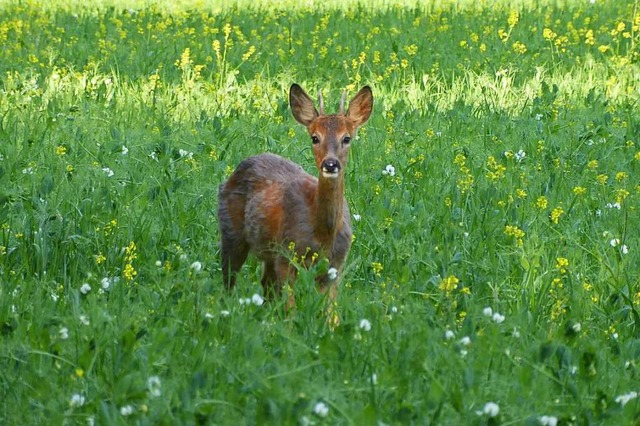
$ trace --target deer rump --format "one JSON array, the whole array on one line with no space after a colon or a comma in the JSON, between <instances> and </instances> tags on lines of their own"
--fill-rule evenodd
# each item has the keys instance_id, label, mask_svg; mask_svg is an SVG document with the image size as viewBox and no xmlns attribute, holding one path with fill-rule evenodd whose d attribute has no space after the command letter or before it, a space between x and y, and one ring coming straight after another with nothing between
<instances>
[{"instance_id":1,"label":"deer rump","mask_svg":"<svg viewBox=\"0 0 640 426\"><path fill-rule=\"evenodd\" d=\"M318 187L318 179L308 174L298 165L277 155L267 153L250 157L242 161L227 182L219 187L219 215L220 225L226 235L234 235L235 253L250 251L258 258L265 262L265 268L273 266L278 267L278 258L288 265L290 260L286 256L291 243L294 244L296 255L300 258L304 256L308 267L314 252L329 259L330 265L342 265L349 251L351 240L350 212L346 201L342 195L342 220L335 220L330 217L324 218L327 222L322 228L332 230L333 235L318 235L315 228L318 219L317 210L318 204L331 201L317 199Z\"/></svg>"}]
</instances>

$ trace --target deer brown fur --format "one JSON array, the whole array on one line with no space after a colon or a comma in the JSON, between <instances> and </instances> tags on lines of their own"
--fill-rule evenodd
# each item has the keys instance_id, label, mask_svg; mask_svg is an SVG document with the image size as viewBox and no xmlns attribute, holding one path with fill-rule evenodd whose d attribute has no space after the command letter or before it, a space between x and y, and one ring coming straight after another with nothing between
<instances>
[{"instance_id":1,"label":"deer brown fur","mask_svg":"<svg viewBox=\"0 0 640 426\"><path fill-rule=\"evenodd\" d=\"M290 104L294 118L308 129L319 174L317 178L308 174L297 164L276 155L265 153L245 159L219 189L218 219L220 228L222 267L224 283L229 289L235 285L237 273L251 251L265 264L261 283L266 295L279 294L287 283L292 285L297 271L287 256L288 247L294 247L296 256L310 265L313 252L328 259L330 267L338 270L338 278L332 279L327 273L317 279L321 291L328 293L332 303L337 295L339 275L349 251L352 237L349 208L344 197L344 176L350 142L356 135L357 129L367 121L372 111L373 101L372 91L368 86L361 89L351 101L348 110L344 113L344 95L339 114L324 115L323 97L319 96L320 112L316 110L313 102L300 86L293 84L290 90ZM287 305L292 308L294 300L291 294Z\"/></svg>"}]
</instances>

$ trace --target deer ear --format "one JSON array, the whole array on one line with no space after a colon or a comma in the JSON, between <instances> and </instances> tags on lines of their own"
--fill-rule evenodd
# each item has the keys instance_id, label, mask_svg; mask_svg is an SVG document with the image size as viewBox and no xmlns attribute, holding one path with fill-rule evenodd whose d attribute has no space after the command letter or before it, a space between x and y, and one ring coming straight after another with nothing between
<instances>
[{"instance_id":1,"label":"deer ear","mask_svg":"<svg viewBox=\"0 0 640 426\"><path fill-rule=\"evenodd\" d=\"M291 110L294 117L297 121L307 127L319 114L314 105L312 100L299 85L293 84L290 89L290 93L289 97Z\"/></svg>"},{"instance_id":2,"label":"deer ear","mask_svg":"<svg viewBox=\"0 0 640 426\"><path fill-rule=\"evenodd\" d=\"M371 114L373 106L373 97L371 87L366 86L361 89L351 101L348 109L346 115L354 121L356 127L363 125L369 118Z\"/></svg>"}]
</instances>

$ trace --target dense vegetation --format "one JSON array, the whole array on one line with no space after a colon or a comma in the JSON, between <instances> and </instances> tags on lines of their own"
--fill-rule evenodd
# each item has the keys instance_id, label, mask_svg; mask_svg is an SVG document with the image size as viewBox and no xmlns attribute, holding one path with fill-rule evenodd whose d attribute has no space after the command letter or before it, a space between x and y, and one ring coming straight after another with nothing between
<instances>
[{"instance_id":1,"label":"dense vegetation","mask_svg":"<svg viewBox=\"0 0 640 426\"><path fill-rule=\"evenodd\" d=\"M640 16L636 3L570 0L493 5L399 2L329 4L245 2L233 7L144 4L122 1L67 7L61 2L7 2L0 5L0 266L0 423L13 424L497 424L631 424L639 422L640 310L639 254L640 160ZM323 90L328 111L336 110L342 89L351 96L364 84L373 86L375 112L352 146L345 191L353 216L355 239L343 276L338 308L342 324L331 331L322 314L323 298L313 288L313 271L302 271L296 284L297 310L286 315L283 301L261 304L258 261L249 261L232 293L223 291L218 253L217 188L244 157L267 150L290 158L316 174L307 134L290 116L287 88L296 81L310 93Z\"/></svg>"}]
</instances>

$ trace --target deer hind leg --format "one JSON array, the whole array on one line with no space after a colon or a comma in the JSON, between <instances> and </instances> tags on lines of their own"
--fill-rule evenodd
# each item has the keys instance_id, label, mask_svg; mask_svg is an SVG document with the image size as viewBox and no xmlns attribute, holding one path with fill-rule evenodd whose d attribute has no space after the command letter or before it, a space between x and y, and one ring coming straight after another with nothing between
<instances>
[{"instance_id":1,"label":"deer hind leg","mask_svg":"<svg viewBox=\"0 0 640 426\"><path fill-rule=\"evenodd\" d=\"M249 250L249 245L241 239L240 240L231 235L226 235L223 233L221 240L221 254L223 278L225 286L229 289L231 289L235 286L237 273L245 262L248 256Z\"/></svg>"},{"instance_id":2,"label":"deer hind leg","mask_svg":"<svg viewBox=\"0 0 640 426\"><path fill-rule=\"evenodd\" d=\"M229 289L234 288L236 281L236 276L238 272L247 259L250 247L244 236L245 221L244 214L246 199L245 195L234 191L234 187L230 182L220 188L218 198L219 203L218 212L218 218L220 233L220 239L221 259L224 285Z\"/></svg>"}]
</instances>

